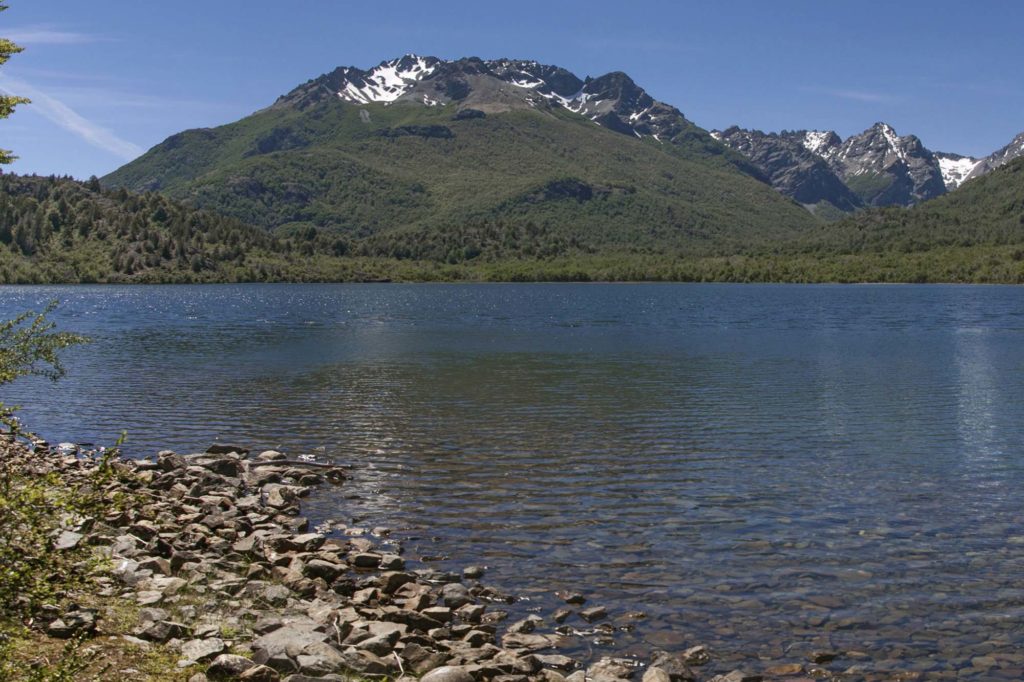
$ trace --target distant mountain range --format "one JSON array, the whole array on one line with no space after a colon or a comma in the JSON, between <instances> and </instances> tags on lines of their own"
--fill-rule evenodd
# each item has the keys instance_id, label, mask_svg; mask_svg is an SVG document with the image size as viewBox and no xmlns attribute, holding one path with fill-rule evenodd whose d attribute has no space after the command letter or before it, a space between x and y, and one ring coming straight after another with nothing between
<instances>
[{"instance_id":1,"label":"distant mountain range","mask_svg":"<svg viewBox=\"0 0 1024 682\"><path fill-rule=\"evenodd\" d=\"M984 160L929 151L915 136L901 136L883 122L845 140L830 131L705 131L668 104L658 102L622 72L584 79L558 67L520 60L440 59L408 55L367 70L342 67L298 86L264 109L226 126L179 132L102 180L83 183L57 178L0 176L0 282L96 282L468 280L933 281L1024 283L1024 157L1024 135Z\"/></svg>"},{"instance_id":2,"label":"distant mountain range","mask_svg":"<svg viewBox=\"0 0 1024 682\"><path fill-rule=\"evenodd\" d=\"M855 247L843 230L857 235L862 225L880 225L871 209L924 205L1024 155L1024 134L984 160L931 151L915 135L902 136L883 122L845 140L833 131L787 131L768 133L737 128L708 132L686 118L679 109L654 99L623 72L583 79L563 68L524 60L442 59L409 55L369 68L341 67L294 88L268 107L228 126L179 132L102 180L104 185L140 191L154 190L302 242L328 235L332 250L349 256L453 264L606 257L706 258L800 244L827 252ZM930 248L935 220L955 221L968 210L955 200L923 222L884 213L884 223L914 224L921 233L901 229L900 250ZM986 215L997 215L1004 199L1014 194L1015 173L985 186L999 189L999 200L985 203ZM1011 243L1015 238L1003 220L998 237L984 231L965 239L971 244ZM863 211L867 222L847 219L824 231L820 219L837 220Z\"/></svg>"},{"instance_id":3,"label":"distant mountain range","mask_svg":"<svg viewBox=\"0 0 1024 682\"><path fill-rule=\"evenodd\" d=\"M726 147L672 106L656 101L623 72L582 79L567 70L530 61L465 59L451 61L409 55L366 70L344 66L300 85L263 110L225 127L180 132L102 180L105 185L143 191L155 190L287 235L312 229L341 234L355 254L458 262L471 257L500 258L572 253L717 253L798 236L817 224L812 215L767 186L767 177L747 157Z\"/></svg>"},{"instance_id":4,"label":"distant mountain range","mask_svg":"<svg viewBox=\"0 0 1024 682\"><path fill-rule=\"evenodd\" d=\"M957 188L968 180L981 176L1024 154L1024 132L1007 146L982 159L941 152L932 152L914 135L900 137L890 125L878 122L864 132L844 140L833 131L786 131L770 133L733 127L723 131L712 131L712 137L749 158L777 190L799 202L818 214L829 217L867 207L909 206L940 196Z\"/></svg>"}]
</instances>

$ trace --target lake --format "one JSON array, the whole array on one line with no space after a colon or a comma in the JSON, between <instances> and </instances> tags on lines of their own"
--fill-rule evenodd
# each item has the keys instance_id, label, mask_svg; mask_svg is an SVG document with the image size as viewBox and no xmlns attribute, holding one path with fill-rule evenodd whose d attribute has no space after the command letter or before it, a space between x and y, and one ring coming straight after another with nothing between
<instances>
[{"instance_id":1,"label":"lake","mask_svg":"<svg viewBox=\"0 0 1024 682\"><path fill-rule=\"evenodd\" d=\"M60 298L59 327L88 334L95 342L65 354L69 375L57 385L34 379L3 388L1 400L25 405L22 418L51 441L111 443L127 429L127 454L144 457L164 448L193 453L218 440L352 464L353 481L320 490L303 508L312 519L391 527L411 559L425 557L441 568L487 565L487 582L524 598L514 609L547 613L558 605L554 590L577 590L608 610L618 629L607 644L598 632L577 640L576 655L632 654L706 643L725 669L742 662L788 660L817 648L847 652L832 669L949 671L975 679L1024 679L1024 304L1024 288L984 286L496 285L238 285L191 287L1 287L1 317Z\"/></svg>"}]
</instances>

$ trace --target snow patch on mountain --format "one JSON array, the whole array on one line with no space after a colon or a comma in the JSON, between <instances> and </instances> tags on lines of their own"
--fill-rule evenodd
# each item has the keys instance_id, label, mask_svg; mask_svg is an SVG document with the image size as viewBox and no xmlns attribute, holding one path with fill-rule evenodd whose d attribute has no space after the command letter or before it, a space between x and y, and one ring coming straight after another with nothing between
<instances>
[{"instance_id":1,"label":"snow patch on mountain","mask_svg":"<svg viewBox=\"0 0 1024 682\"><path fill-rule=\"evenodd\" d=\"M826 131L806 131L802 143L805 148L812 153L823 156L827 147L828 141L833 134Z\"/></svg>"},{"instance_id":2,"label":"snow patch on mountain","mask_svg":"<svg viewBox=\"0 0 1024 682\"><path fill-rule=\"evenodd\" d=\"M936 153L935 156L938 161L946 188L950 191L960 186L983 160L954 154Z\"/></svg>"},{"instance_id":3,"label":"snow patch on mountain","mask_svg":"<svg viewBox=\"0 0 1024 682\"><path fill-rule=\"evenodd\" d=\"M341 98L354 103L365 104L372 102L390 104L405 94L419 81L433 73L436 67L424 58L413 55L408 55L402 58L383 63L361 77L349 80L338 94ZM346 76L356 72L348 68L345 72Z\"/></svg>"},{"instance_id":4,"label":"snow patch on mountain","mask_svg":"<svg viewBox=\"0 0 1024 682\"><path fill-rule=\"evenodd\" d=\"M515 100L531 108L557 107L563 108L616 131L642 138L672 139L690 124L679 111L654 100L625 74L614 72L595 79L582 80L564 69L531 61L505 59L485 61L473 58L451 61L407 55L399 59L385 62L371 69L339 68L329 76L329 92L348 102L359 104L381 103L388 105L400 100L418 103L427 106L441 106L460 101L474 92L502 98L502 106L515 106ZM301 89L302 94L317 92L315 85Z\"/></svg>"},{"instance_id":5,"label":"snow patch on mountain","mask_svg":"<svg viewBox=\"0 0 1024 682\"><path fill-rule=\"evenodd\" d=\"M883 123L879 127L890 149L896 154L900 161L906 162L907 158L900 138L892 127Z\"/></svg>"}]
</instances>

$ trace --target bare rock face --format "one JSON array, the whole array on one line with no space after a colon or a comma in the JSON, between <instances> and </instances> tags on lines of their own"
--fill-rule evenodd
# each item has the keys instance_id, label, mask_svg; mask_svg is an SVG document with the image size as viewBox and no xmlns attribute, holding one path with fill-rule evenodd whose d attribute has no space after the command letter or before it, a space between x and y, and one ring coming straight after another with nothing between
<instances>
[{"instance_id":1,"label":"bare rock face","mask_svg":"<svg viewBox=\"0 0 1024 682\"><path fill-rule=\"evenodd\" d=\"M1015 137L1009 144L993 153L989 156L979 161L971 171L963 180L966 181L986 174L1024 155L1024 131Z\"/></svg>"},{"instance_id":2,"label":"bare rock face","mask_svg":"<svg viewBox=\"0 0 1024 682\"><path fill-rule=\"evenodd\" d=\"M898 136L892 127L884 123L877 123L864 132L844 140L832 131L785 131L776 134L732 128L711 134L717 139L750 159L768 178L774 188L808 207L813 207L826 202L840 211L847 212L870 206L909 206L945 194L947 186L940 158L927 149L916 136Z\"/></svg>"},{"instance_id":3,"label":"bare rock face","mask_svg":"<svg viewBox=\"0 0 1024 682\"><path fill-rule=\"evenodd\" d=\"M889 124L877 123L863 133L848 138L837 151L829 150L825 158L836 172L864 203L871 206L912 205L944 194L946 189L939 163L931 151L927 150L916 136L899 137Z\"/></svg>"},{"instance_id":4,"label":"bare rock face","mask_svg":"<svg viewBox=\"0 0 1024 682\"><path fill-rule=\"evenodd\" d=\"M825 201L843 212L853 211L863 206L859 197L848 188L824 158L804 146L800 140L788 135L745 130L733 127L719 133L712 133L716 138L748 158L762 171L776 190L806 206L815 206Z\"/></svg>"},{"instance_id":5,"label":"bare rock face","mask_svg":"<svg viewBox=\"0 0 1024 682\"><path fill-rule=\"evenodd\" d=\"M707 132L687 119L679 109L656 100L623 72L613 72L594 78L582 79L564 68L526 60L505 59L483 60L473 57L449 61L431 57L406 55L366 70L354 67L342 67L298 87L278 100L274 107L291 107L304 110L334 98L352 104L405 102L429 107L450 106L456 109L455 120L484 117L491 114L528 109L547 111L565 109L588 119L595 124L631 137L649 138L665 144L677 144L709 157L722 157L748 174L759 175L758 171L741 156L728 154ZM413 134L406 131L399 131L393 134Z\"/></svg>"}]
</instances>

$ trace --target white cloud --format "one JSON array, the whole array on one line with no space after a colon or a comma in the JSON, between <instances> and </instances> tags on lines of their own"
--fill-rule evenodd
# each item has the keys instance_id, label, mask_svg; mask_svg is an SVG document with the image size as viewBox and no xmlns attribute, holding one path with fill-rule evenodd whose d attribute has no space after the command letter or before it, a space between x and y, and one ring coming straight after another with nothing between
<instances>
[{"instance_id":1,"label":"white cloud","mask_svg":"<svg viewBox=\"0 0 1024 682\"><path fill-rule=\"evenodd\" d=\"M9 94L16 94L32 99L31 108L57 125L96 147L126 160L131 160L142 154L144 150L140 146L123 139L106 129L86 119L59 100L33 87L27 83L0 74L0 91Z\"/></svg>"},{"instance_id":2,"label":"white cloud","mask_svg":"<svg viewBox=\"0 0 1024 682\"><path fill-rule=\"evenodd\" d=\"M18 44L25 45L63 45L82 44L96 42L98 37L77 32L58 30L52 27L40 25L6 29L3 36Z\"/></svg>"},{"instance_id":3,"label":"white cloud","mask_svg":"<svg viewBox=\"0 0 1024 682\"><path fill-rule=\"evenodd\" d=\"M885 103L897 101L900 98L886 93L852 89L819 88L815 87L813 88L803 88L805 91L814 92L837 98L862 102L873 103Z\"/></svg>"}]
</instances>

